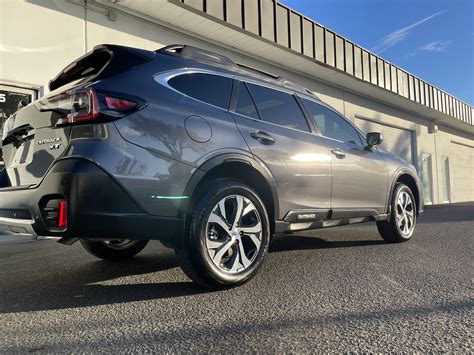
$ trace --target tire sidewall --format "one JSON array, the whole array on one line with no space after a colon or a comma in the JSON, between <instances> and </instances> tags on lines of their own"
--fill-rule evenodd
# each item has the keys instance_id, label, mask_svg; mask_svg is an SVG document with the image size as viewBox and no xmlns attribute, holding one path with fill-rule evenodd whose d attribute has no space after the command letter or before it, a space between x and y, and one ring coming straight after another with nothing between
<instances>
[{"instance_id":1,"label":"tire sidewall","mask_svg":"<svg viewBox=\"0 0 474 355\"><path fill-rule=\"evenodd\" d=\"M255 191L239 182L230 180L226 188L219 191L215 189L199 202L196 206L196 210L190 228L190 236L191 245L189 245L195 252L194 259L203 266L207 274L216 282L225 285L237 284L242 283L251 278L258 269L268 248L270 237L270 227L268 215L263 203ZM247 269L236 274L227 273L219 269L212 260L208 252L206 242L207 222L212 210L219 201L225 197L234 195L240 195L249 199L254 205L259 213L262 226L262 235L261 239L262 245L252 265Z\"/></svg>"}]
</instances>

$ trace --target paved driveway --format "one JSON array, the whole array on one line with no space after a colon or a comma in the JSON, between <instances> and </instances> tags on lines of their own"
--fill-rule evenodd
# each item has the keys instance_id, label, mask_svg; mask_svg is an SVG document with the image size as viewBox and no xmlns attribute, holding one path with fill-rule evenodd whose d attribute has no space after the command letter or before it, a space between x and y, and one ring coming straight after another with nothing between
<instances>
[{"instance_id":1,"label":"paved driveway","mask_svg":"<svg viewBox=\"0 0 474 355\"><path fill-rule=\"evenodd\" d=\"M258 276L245 286L225 291L209 292L193 285L178 268L173 253L156 242L152 243L132 262L114 264L100 261L87 254L78 243L69 247L49 241L0 244L0 351L86 352L102 350L110 352L120 351L259 352L361 351L366 352L409 351L473 351L473 264L474 204L428 208L413 240L403 244L386 244L379 238L374 224L343 227L276 237L263 267Z\"/></svg>"}]
</instances>

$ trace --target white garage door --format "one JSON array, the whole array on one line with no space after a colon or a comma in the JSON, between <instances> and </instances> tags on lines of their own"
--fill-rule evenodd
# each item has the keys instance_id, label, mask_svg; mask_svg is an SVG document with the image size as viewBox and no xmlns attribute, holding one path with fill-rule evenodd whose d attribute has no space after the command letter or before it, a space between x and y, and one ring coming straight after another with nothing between
<instances>
[{"instance_id":1,"label":"white garage door","mask_svg":"<svg viewBox=\"0 0 474 355\"><path fill-rule=\"evenodd\" d=\"M381 132L383 135L383 141L381 148L398 155L405 159L408 162L413 164L413 136L411 131L393 127L363 119L357 118L355 123L364 133L373 132Z\"/></svg>"},{"instance_id":2,"label":"white garage door","mask_svg":"<svg viewBox=\"0 0 474 355\"><path fill-rule=\"evenodd\" d=\"M451 179L451 189L453 202L457 202L474 201L474 147L470 147L452 142L450 147Z\"/></svg>"}]
</instances>

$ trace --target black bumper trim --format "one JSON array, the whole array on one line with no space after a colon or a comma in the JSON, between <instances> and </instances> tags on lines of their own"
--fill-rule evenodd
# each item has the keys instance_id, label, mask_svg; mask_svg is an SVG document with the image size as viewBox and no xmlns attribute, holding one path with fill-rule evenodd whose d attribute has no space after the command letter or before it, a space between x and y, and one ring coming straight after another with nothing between
<instances>
[{"instance_id":1,"label":"black bumper trim","mask_svg":"<svg viewBox=\"0 0 474 355\"><path fill-rule=\"evenodd\" d=\"M184 224L182 219L177 217L156 216L146 213L113 178L97 165L89 160L78 158L58 160L52 167L39 185L34 188L16 189L0 189L0 217L4 217L4 225L15 219L30 220L34 230L38 236L71 237L94 239L155 239L173 242L181 232ZM48 200L54 198L64 198L68 205L68 228L64 231L58 231L50 228L42 210Z\"/></svg>"}]
</instances>

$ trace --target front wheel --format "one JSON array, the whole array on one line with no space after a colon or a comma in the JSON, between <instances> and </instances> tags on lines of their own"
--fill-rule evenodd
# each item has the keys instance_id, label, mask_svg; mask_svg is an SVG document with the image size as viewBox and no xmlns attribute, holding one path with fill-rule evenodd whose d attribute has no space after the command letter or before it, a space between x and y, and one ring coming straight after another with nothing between
<instances>
[{"instance_id":1,"label":"front wheel","mask_svg":"<svg viewBox=\"0 0 474 355\"><path fill-rule=\"evenodd\" d=\"M267 250L270 238L270 227L268 214L262 201L255 191L239 181L228 179L215 180L209 185L205 194L199 197L194 207L187 230L181 242L177 245L175 250L183 270L192 280L205 287L220 288L227 286L242 284L254 276L262 261Z\"/></svg>"},{"instance_id":2,"label":"front wheel","mask_svg":"<svg viewBox=\"0 0 474 355\"><path fill-rule=\"evenodd\" d=\"M112 261L118 261L127 260L132 258L141 251L143 250L148 243L148 240L116 240L100 241L96 241L80 240L81 243L85 250L94 256L101 259Z\"/></svg>"},{"instance_id":3,"label":"front wheel","mask_svg":"<svg viewBox=\"0 0 474 355\"><path fill-rule=\"evenodd\" d=\"M393 194L391 206L391 213L388 221L381 221L377 222L377 226L379 233L383 239L389 242L403 242L408 240L412 237L416 223L416 206L413 194L409 187L401 183L396 185Z\"/></svg>"}]
</instances>

